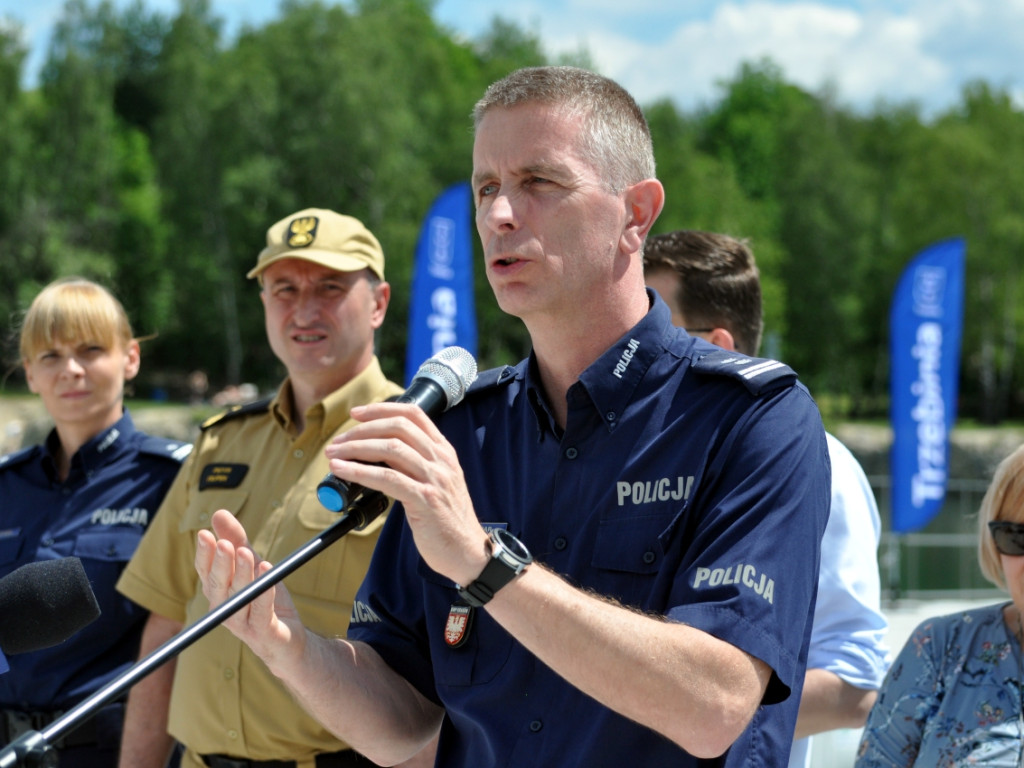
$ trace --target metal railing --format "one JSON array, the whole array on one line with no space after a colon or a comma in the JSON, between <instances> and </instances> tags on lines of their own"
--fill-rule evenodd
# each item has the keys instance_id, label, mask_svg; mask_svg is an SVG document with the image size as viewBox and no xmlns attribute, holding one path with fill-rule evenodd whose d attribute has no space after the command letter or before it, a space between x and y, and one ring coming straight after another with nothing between
<instances>
[{"instance_id":1,"label":"metal railing","mask_svg":"<svg viewBox=\"0 0 1024 768\"><path fill-rule=\"evenodd\" d=\"M989 481L973 479L952 479L948 481L945 501L940 511L923 532L900 534L891 531L891 476L869 476L869 481L875 493L882 521L883 530L879 551L879 563L884 599L890 602L902 599L959 599L996 598L1003 593L981 576L977 556L977 513Z\"/></svg>"}]
</instances>

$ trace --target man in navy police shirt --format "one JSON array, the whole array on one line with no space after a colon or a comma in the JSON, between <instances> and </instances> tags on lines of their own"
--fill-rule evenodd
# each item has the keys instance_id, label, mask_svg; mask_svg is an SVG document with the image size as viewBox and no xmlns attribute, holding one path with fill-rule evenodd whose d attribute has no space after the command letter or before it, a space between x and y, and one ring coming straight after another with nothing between
<instances>
[{"instance_id":1,"label":"man in navy police shirt","mask_svg":"<svg viewBox=\"0 0 1024 768\"><path fill-rule=\"evenodd\" d=\"M227 621L317 718L378 764L389 765L411 756L440 730L438 766L785 766L797 713L817 578L819 543L828 515L829 475L823 427L811 398L784 364L724 352L673 328L667 306L644 288L641 247L664 202L645 120L632 98L611 81L576 68L523 69L492 85L477 106L472 184L489 280L501 309L525 322L533 351L519 366L485 372L460 404L433 423L414 406L386 402L352 410L360 424L327 446L335 475L382 491L401 503L389 519L355 606L347 639L323 638L304 630L280 586ZM196 566L212 604L218 604L264 569L234 518L221 510L200 537Z\"/></svg>"}]
</instances>

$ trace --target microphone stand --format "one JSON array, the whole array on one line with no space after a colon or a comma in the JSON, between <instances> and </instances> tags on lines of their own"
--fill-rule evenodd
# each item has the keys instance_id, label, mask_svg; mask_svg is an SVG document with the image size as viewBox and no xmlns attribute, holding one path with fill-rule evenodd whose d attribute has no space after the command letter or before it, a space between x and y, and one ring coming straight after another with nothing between
<instances>
[{"instance_id":1,"label":"microphone stand","mask_svg":"<svg viewBox=\"0 0 1024 768\"><path fill-rule=\"evenodd\" d=\"M127 689L202 637L237 611L289 575L351 530L364 528L388 507L388 498L379 492L365 488L349 505L340 519L194 624L186 628L113 680L39 731L28 731L0 752L0 768L23 766L30 768L57 768L59 757L50 742L76 728L104 705L119 698Z\"/></svg>"}]
</instances>

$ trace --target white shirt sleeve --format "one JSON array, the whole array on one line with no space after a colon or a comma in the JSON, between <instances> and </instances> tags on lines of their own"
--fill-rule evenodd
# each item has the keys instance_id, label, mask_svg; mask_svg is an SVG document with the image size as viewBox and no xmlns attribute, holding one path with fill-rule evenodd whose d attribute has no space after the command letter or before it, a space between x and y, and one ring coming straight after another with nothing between
<instances>
[{"instance_id":1,"label":"white shirt sleeve","mask_svg":"<svg viewBox=\"0 0 1024 768\"><path fill-rule=\"evenodd\" d=\"M891 653L885 641L888 623L880 608L880 582L877 554L881 528L879 514L872 490L862 469L853 454L837 439L828 433L827 437L832 469L831 511L822 542L818 591L807 667L829 670L854 687L878 689L891 663Z\"/></svg>"},{"instance_id":2,"label":"white shirt sleeve","mask_svg":"<svg viewBox=\"0 0 1024 768\"><path fill-rule=\"evenodd\" d=\"M854 687L878 690L892 662L891 652L885 641L888 623L880 608L880 580L877 557L881 529L880 518L873 492L862 468L847 447L831 434L826 434L832 469L831 510L821 544L821 557L815 613L809 650L807 668L826 669ZM809 768L812 737L793 742L789 763L790 768Z\"/></svg>"}]
</instances>

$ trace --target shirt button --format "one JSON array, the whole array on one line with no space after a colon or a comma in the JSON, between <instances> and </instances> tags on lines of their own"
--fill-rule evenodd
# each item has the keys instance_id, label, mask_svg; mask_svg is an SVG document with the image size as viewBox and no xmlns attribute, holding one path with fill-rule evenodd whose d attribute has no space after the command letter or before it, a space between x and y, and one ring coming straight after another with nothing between
<instances>
[{"instance_id":1,"label":"shirt button","mask_svg":"<svg viewBox=\"0 0 1024 768\"><path fill-rule=\"evenodd\" d=\"M606 420L610 422L614 422L617 418L617 414L613 411L609 411L605 416Z\"/></svg>"},{"instance_id":2,"label":"shirt button","mask_svg":"<svg viewBox=\"0 0 1024 768\"><path fill-rule=\"evenodd\" d=\"M532 720L529 726L531 732L536 733L541 731L543 727L542 721L538 720Z\"/></svg>"},{"instance_id":3,"label":"shirt button","mask_svg":"<svg viewBox=\"0 0 1024 768\"><path fill-rule=\"evenodd\" d=\"M227 737L231 740L237 740L239 735L237 731L233 729L231 729L226 732Z\"/></svg>"},{"instance_id":4,"label":"shirt button","mask_svg":"<svg viewBox=\"0 0 1024 768\"><path fill-rule=\"evenodd\" d=\"M657 558L655 552L649 550L644 553L642 557L644 564L650 564L654 563Z\"/></svg>"},{"instance_id":5,"label":"shirt button","mask_svg":"<svg viewBox=\"0 0 1024 768\"><path fill-rule=\"evenodd\" d=\"M234 678L234 673L233 669L225 668L223 672L224 677L226 680L230 680Z\"/></svg>"},{"instance_id":6,"label":"shirt button","mask_svg":"<svg viewBox=\"0 0 1024 768\"><path fill-rule=\"evenodd\" d=\"M557 551L561 551L565 550L568 544L566 538L560 536L555 539L554 543L554 547Z\"/></svg>"},{"instance_id":7,"label":"shirt button","mask_svg":"<svg viewBox=\"0 0 1024 768\"><path fill-rule=\"evenodd\" d=\"M574 447L568 447L565 452L565 457L571 460L577 458L578 454L578 450Z\"/></svg>"},{"instance_id":8,"label":"shirt button","mask_svg":"<svg viewBox=\"0 0 1024 768\"><path fill-rule=\"evenodd\" d=\"M46 537L41 540L41 543L46 547L51 547L56 541L51 537Z\"/></svg>"},{"instance_id":9,"label":"shirt button","mask_svg":"<svg viewBox=\"0 0 1024 768\"><path fill-rule=\"evenodd\" d=\"M114 557L117 553L117 549L115 545L111 545L107 547L106 553L108 557Z\"/></svg>"},{"instance_id":10,"label":"shirt button","mask_svg":"<svg viewBox=\"0 0 1024 768\"><path fill-rule=\"evenodd\" d=\"M298 449L293 452L293 456L297 459L302 459L304 456L304 452L302 449Z\"/></svg>"}]
</instances>

